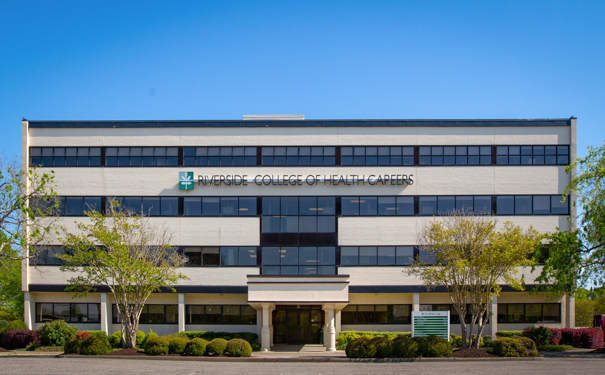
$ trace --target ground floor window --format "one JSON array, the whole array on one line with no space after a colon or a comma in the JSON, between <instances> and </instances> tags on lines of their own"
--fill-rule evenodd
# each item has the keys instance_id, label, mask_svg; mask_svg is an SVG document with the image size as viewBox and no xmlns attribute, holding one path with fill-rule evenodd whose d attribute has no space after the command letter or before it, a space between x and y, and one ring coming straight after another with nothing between
<instances>
[{"instance_id":1,"label":"ground floor window","mask_svg":"<svg viewBox=\"0 0 605 375\"><path fill-rule=\"evenodd\" d=\"M341 324L411 324L411 305L348 305L341 311Z\"/></svg>"},{"instance_id":2,"label":"ground floor window","mask_svg":"<svg viewBox=\"0 0 605 375\"><path fill-rule=\"evenodd\" d=\"M423 304L419 307L421 311L450 311L450 324L461 324L460 317L453 304ZM465 317L465 322L470 323L472 319L471 309L470 305L467 305L467 313ZM484 319L490 320L485 315Z\"/></svg>"},{"instance_id":3,"label":"ground floor window","mask_svg":"<svg viewBox=\"0 0 605 375\"><path fill-rule=\"evenodd\" d=\"M80 323L100 323L100 304L92 303L36 303L36 322L40 323L58 320L64 320L65 322Z\"/></svg>"},{"instance_id":4,"label":"ground floor window","mask_svg":"<svg viewBox=\"0 0 605 375\"><path fill-rule=\"evenodd\" d=\"M541 322L556 323L561 322L561 304L557 303L530 303L526 304L518 303L513 304L498 304L498 323L536 323Z\"/></svg>"},{"instance_id":5,"label":"ground floor window","mask_svg":"<svg viewBox=\"0 0 605 375\"><path fill-rule=\"evenodd\" d=\"M257 324L257 319L256 310L248 305L186 305L186 324Z\"/></svg>"},{"instance_id":6,"label":"ground floor window","mask_svg":"<svg viewBox=\"0 0 605 375\"><path fill-rule=\"evenodd\" d=\"M144 305L139 320L139 324L178 324L178 304L170 305L150 304L148 305ZM121 323L121 319L118 313L117 305L115 304L111 306L113 311L112 317L112 321L115 325Z\"/></svg>"}]
</instances>

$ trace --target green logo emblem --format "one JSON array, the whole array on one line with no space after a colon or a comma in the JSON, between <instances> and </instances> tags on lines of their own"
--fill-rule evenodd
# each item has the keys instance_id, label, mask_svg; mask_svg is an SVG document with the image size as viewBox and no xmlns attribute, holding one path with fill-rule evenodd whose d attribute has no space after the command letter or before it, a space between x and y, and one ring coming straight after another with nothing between
<instances>
[{"instance_id":1,"label":"green logo emblem","mask_svg":"<svg viewBox=\"0 0 605 375\"><path fill-rule=\"evenodd\" d=\"M179 190L192 190L194 189L193 176L193 172L179 172Z\"/></svg>"}]
</instances>

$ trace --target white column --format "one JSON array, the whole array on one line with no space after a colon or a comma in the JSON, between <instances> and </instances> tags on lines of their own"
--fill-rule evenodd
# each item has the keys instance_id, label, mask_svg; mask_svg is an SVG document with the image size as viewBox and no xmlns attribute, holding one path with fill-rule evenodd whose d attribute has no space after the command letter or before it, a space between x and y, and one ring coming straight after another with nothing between
<instances>
[{"instance_id":1,"label":"white column","mask_svg":"<svg viewBox=\"0 0 605 375\"><path fill-rule=\"evenodd\" d=\"M336 332L334 323L335 323L334 305L328 305L328 318L329 324L328 331L329 331L327 351L336 351Z\"/></svg>"},{"instance_id":2,"label":"white column","mask_svg":"<svg viewBox=\"0 0 605 375\"><path fill-rule=\"evenodd\" d=\"M107 293L101 293L100 298L100 312L101 318L100 316L101 325L100 330L106 332L104 333L109 334L108 325L109 325L108 321L109 317L108 315L107 300Z\"/></svg>"},{"instance_id":3,"label":"white column","mask_svg":"<svg viewBox=\"0 0 605 375\"><path fill-rule=\"evenodd\" d=\"M566 318L565 320L567 328L575 328L575 297L570 295L571 294L567 293L566 298Z\"/></svg>"},{"instance_id":4,"label":"white column","mask_svg":"<svg viewBox=\"0 0 605 375\"><path fill-rule=\"evenodd\" d=\"M414 293L413 296L413 300L412 311L420 311L420 304L419 297L419 293Z\"/></svg>"},{"instance_id":5,"label":"white column","mask_svg":"<svg viewBox=\"0 0 605 375\"><path fill-rule=\"evenodd\" d=\"M270 339L270 347L273 347L274 345L274 337L272 315L273 315L272 313L274 309L275 308L270 308L269 311L269 321Z\"/></svg>"},{"instance_id":6,"label":"white column","mask_svg":"<svg viewBox=\"0 0 605 375\"><path fill-rule=\"evenodd\" d=\"M35 314L36 313L32 314L32 307L34 304L32 300L31 295L29 292L24 292L24 322L27 326L29 330L33 330L33 324L34 320L31 318L35 318Z\"/></svg>"},{"instance_id":7,"label":"white column","mask_svg":"<svg viewBox=\"0 0 605 375\"><path fill-rule=\"evenodd\" d=\"M324 345L322 346L326 347L328 346L329 336L329 318L328 309L324 309L324 314L325 316L324 321L325 319L324 330Z\"/></svg>"},{"instance_id":8,"label":"white column","mask_svg":"<svg viewBox=\"0 0 605 375\"><path fill-rule=\"evenodd\" d=\"M261 351L270 351L270 338L269 315L269 310L270 304L262 304L262 317L261 340Z\"/></svg>"},{"instance_id":9,"label":"white column","mask_svg":"<svg viewBox=\"0 0 605 375\"><path fill-rule=\"evenodd\" d=\"M178 294L178 332L183 332L186 330L185 327L185 297L183 293Z\"/></svg>"},{"instance_id":10,"label":"white column","mask_svg":"<svg viewBox=\"0 0 605 375\"><path fill-rule=\"evenodd\" d=\"M497 325L498 303L497 299L497 295L494 295L491 304L492 315L489 320L490 322L490 333L492 337L493 340L497 339L496 338L496 333L498 329Z\"/></svg>"}]
</instances>

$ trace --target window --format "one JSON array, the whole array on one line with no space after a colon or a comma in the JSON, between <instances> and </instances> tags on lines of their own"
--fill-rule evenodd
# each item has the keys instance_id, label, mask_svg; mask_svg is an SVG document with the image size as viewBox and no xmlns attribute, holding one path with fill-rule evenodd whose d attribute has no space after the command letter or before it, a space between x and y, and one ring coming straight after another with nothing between
<instances>
[{"instance_id":1,"label":"window","mask_svg":"<svg viewBox=\"0 0 605 375\"><path fill-rule=\"evenodd\" d=\"M261 273L264 275L332 275L336 274L335 259L336 261L336 252L334 247L262 247L262 266Z\"/></svg>"},{"instance_id":2,"label":"window","mask_svg":"<svg viewBox=\"0 0 605 375\"><path fill-rule=\"evenodd\" d=\"M404 266L413 264L416 256L416 249L412 246L367 246L357 247L348 246L340 248L340 266Z\"/></svg>"},{"instance_id":3,"label":"window","mask_svg":"<svg viewBox=\"0 0 605 375\"><path fill-rule=\"evenodd\" d=\"M262 166L331 166L336 165L336 147L331 146L327 147L315 146L312 147L308 146L296 147L298 146L290 146L286 147L262 147Z\"/></svg>"},{"instance_id":4,"label":"window","mask_svg":"<svg viewBox=\"0 0 605 375\"><path fill-rule=\"evenodd\" d=\"M450 311L450 324L459 324L461 323L459 315L453 304L423 304L419 306L420 311ZM465 322L469 323L472 319L472 315L470 313L470 305L467 305L467 314L465 318ZM485 316L484 319L488 319Z\"/></svg>"},{"instance_id":5,"label":"window","mask_svg":"<svg viewBox=\"0 0 605 375\"><path fill-rule=\"evenodd\" d=\"M179 165L178 147L106 147L105 166L110 167L170 167Z\"/></svg>"},{"instance_id":6,"label":"window","mask_svg":"<svg viewBox=\"0 0 605 375\"><path fill-rule=\"evenodd\" d=\"M550 145L546 146L497 146L497 165L565 165L569 164L569 146L561 146Z\"/></svg>"},{"instance_id":7,"label":"window","mask_svg":"<svg viewBox=\"0 0 605 375\"><path fill-rule=\"evenodd\" d=\"M336 197L264 197L262 203L263 208L262 229L262 233L334 233L336 230Z\"/></svg>"},{"instance_id":8,"label":"window","mask_svg":"<svg viewBox=\"0 0 605 375\"><path fill-rule=\"evenodd\" d=\"M556 323L561 322L561 305L558 303L529 303L527 304L498 304L498 310L497 315L498 323Z\"/></svg>"},{"instance_id":9,"label":"window","mask_svg":"<svg viewBox=\"0 0 605 375\"><path fill-rule=\"evenodd\" d=\"M178 305L146 304L143 307L139 320L139 324L178 324ZM118 313L117 304L112 304L112 323L117 324L122 323Z\"/></svg>"},{"instance_id":10,"label":"window","mask_svg":"<svg viewBox=\"0 0 605 375\"><path fill-rule=\"evenodd\" d=\"M255 267L257 264L257 251L256 247L204 247L186 246L181 249L183 249L183 253L187 260L186 266L220 266L224 267L235 266L250 266Z\"/></svg>"},{"instance_id":11,"label":"window","mask_svg":"<svg viewBox=\"0 0 605 375\"><path fill-rule=\"evenodd\" d=\"M390 146L356 146L354 147L341 147L341 165L346 166L359 166L363 165L372 166L391 166L414 165L414 147L408 146Z\"/></svg>"},{"instance_id":12,"label":"window","mask_svg":"<svg viewBox=\"0 0 605 375\"><path fill-rule=\"evenodd\" d=\"M70 323L100 323L100 304L92 303L36 303L36 323L50 322L56 320L63 320Z\"/></svg>"},{"instance_id":13,"label":"window","mask_svg":"<svg viewBox=\"0 0 605 375\"><path fill-rule=\"evenodd\" d=\"M30 166L53 167L90 167L101 166L101 147L30 147Z\"/></svg>"},{"instance_id":14,"label":"window","mask_svg":"<svg viewBox=\"0 0 605 375\"><path fill-rule=\"evenodd\" d=\"M348 305L341 311L341 324L411 324L411 305Z\"/></svg>"},{"instance_id":15,"label":"window","mask_svg":"<svg viewBox=\"0 0 605 375\"><path fill-rule=\"evenodd\" d=\"M257 166L257 147L183 147L184 162L184 166Z\"/></svg>"},{"instance_id":16,"label":"window","mask_svg":"<svg viewBox=\"0 0 605 375\"><path fill-rule=\"evenodd\" d=\"M492 165L492 146L419 146L419 165L424 166L434 165L438 166L445 165Z\"/></svg>"},{"instance_id":17,"label":"window","mask_svg":"<svg viewBox=\"0 0 605 375\"><path fill-rule=\"evenodd\" d=\"M30 264L35 265L62 265L63 261L56 256L65 254L65 248L62 246L54 246L34 245L36 246L31 246L30 250L33 254L33 256L30 260Z\"/></svg>"},{"instance_id":18,"label":"window","mask_svg":"<svg viewBox=\"0 0 605 375\"><path fill-rule=\"evenodd\" d=\"M256 310L248 305L186 305L186 324L248 324L255 325L257 321L256 316Z\"/></svg>"}]
</instances>

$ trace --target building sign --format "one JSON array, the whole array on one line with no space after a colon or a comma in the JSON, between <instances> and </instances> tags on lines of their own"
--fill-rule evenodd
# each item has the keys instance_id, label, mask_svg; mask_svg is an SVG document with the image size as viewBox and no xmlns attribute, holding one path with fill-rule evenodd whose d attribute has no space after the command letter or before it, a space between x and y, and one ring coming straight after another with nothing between
<instances>
[{"instance_id":1,"label":"building sign","mask_svg":"<svg viewBox=\"0 0 605 375\"><path fill-rule=\"evenodd\" d=\"M179 172L179 190L194 190L193 172Z\"/></svg>"},{"instance_id":2,"label":"building sign","mask_svg":"<svg viewBox=\"0 0 605 375\"><path fill-rule=\"evenodd\" d=\"M413 175L399 174L385 175L299 175L257 175L253 177L246 175L198 175L197 186L246 186L250 185L263 186L351 186L364 186L362 185L377 186L396 185L405 186L414 184ZM194 173L192 172L179 172L182 173Z\"/></svg>"},{"instance_id":3,"label":"building sign","mask_svg":"<svg viewBox=\"0 0 605 375\"><path fill-rule=\"evenodd\" d=\"M450 311L412 311L412 337L425 337L433 335L449 340L450 316Z\"/></svg>"}]
</instances>

